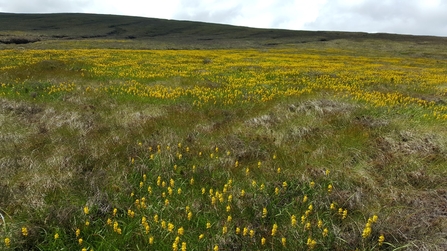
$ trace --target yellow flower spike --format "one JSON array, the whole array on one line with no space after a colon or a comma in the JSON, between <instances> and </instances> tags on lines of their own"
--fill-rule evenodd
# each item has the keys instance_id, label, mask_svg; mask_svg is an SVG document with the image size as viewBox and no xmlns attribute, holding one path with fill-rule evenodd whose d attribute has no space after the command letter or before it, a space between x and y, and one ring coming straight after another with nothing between
<instances>
[{"instance_id":1,"label":"yellow flower spike","mask_svg":"<svg viewBox=\"0 0 447 251\"><path fill-rule=\"evenodd\" d=\"M219 249L218 245L215 245L213 249L213 251L218 251Z\"/></svg>"},{"instance_id":2,"label":"yellow flower spike","mask_svg":"<svg viewBox=\"0 0 447 251\"><path fill-rule=\"evenodd\" d=\"M262 183L260 187L260 189L261 191L265 189L265 185Z\"/></svg>"},{"instance_id":3,"label":"yellow flower spike","mask_svg":"<svg viewBox=\"0 0 447 251\"><path fill-rule=\"evenodd\" d=\"M229 215L227 217L227 222L231 222L232 221L232 217L233 216Z\"/></svg>"},{"instance_id":4,"label":"yellow flower spike","mask_svg":"<svg viewBox=\"0 0 447 251\"><path fill-rule=\"evenodd\" d=\"M232 195L228 195L227 199L230 204L232 201L233 196Z\"/></svg>"},{"instance_id":5,"label":"yellow flower spike","mask_svg":"<svg viewBox=\"0 0 447 251\"><path fill-rule=\"evenodd\" d=\"M287 241L286 237L282 237L281 239L281 243L283 247L285 247L287 243Z\"/></svg>"},{"instance_id":6,"label":"yellow flower spike","mask_svg":"<svg viewBox=\"0 0 447 251\"><path fill-rule=\"evenodd\" d=\"M240 227L236 227L235 232L237 235L240 234L241 230Z\"/></svg>"},{"instance_id":7,"label":"yellow flower spike","mask_svg":"<svg viewBox=\"0 0 447 251\"><path fill-rule=\"evenodd\" d=\"M188 212L187 217L188 220L190 221L191 220L193 215L192 212Z\"/></svg>"},{"instance_id":8,"label":"yellow flower spike","mask_svg":"<svg viewBox=\"0 0 447 251\"><path fill-rule=\"evenodd\" d=\"M166 187L166 182L164 180L161 184L162 187Z\"/></svg>"},{"instance_id":9,"label":"yellow flower spike","mask_svg":"<svg viewBox=\"0 0 447 251\"><path fill-rule=\"evenodd\" d=\"M378 216L377 215L373 215L372 220L373 223L376 223L378 219Z\"/></svg>"},{"instance_id":10,"label":"yellow flower spike","mask_svg":"<svg viewBox=\"0 0 447 251\"><path fill-rule=\"evenodd\" d=\"M305 225L305 230L310 230L311 228L311 223L309 222L308 221Z\"/></svg>"},{"instance_id":11,"label":"yellow flower spike","mask_svg":"<svg viewBox=\"0 0 447 251\"><path fill-rule=\"evenodd\" d=\"M181 247L181 251L186 251L187 249L187 248L186 244L187 246L186 242L182 242Z\"/></svg>"},{"instance_id":12,"label":"yellow flower spike","mask_svg":"<svg viewBox=\"0 0 447 251\"><path fill-rule=\"evenodd\" d=\"M247 167L245 171L245 174L248 176L250 172L250 169Z\"/></svg>"},{"instance_id":13,"label":"yellow flower spike","mask_svg":"<svg viewBox=\"0 0 447 251\"><path fill-rule=\"evenodd\" d=\"M313 249L316 245L317 244L315 240L311 239L311 238L310 236L307 240L306 246L307 245L309 249Z\"/></svg>"},{"instance_id":14,"label":"yellow flower spike","mask_svg":"<svg viewBox=\"0 0 447 251\"><path fill-rule=\"evenodd\" d=\"M81 239L80 237L78 240L79 245L82 245L83 241L82 237Z\"/></svg>"},{"instance_id":15,"label":"yellow flower spike","mask_svg":"<svg viewBox=\"0 0 447 251\"><path fill-rule=\"evenodd\" d=\"M165 204L164 202L165 206L167 206L169 205L169 200L167 199L165 199Z\"/></svg>"},{"instance_id":16,"label":"yellow flower spike","mask_svg":"<svg viewBox=\"0 0 447 251\"><path fill-rule=\"evenodd\" d=\"M336 210L336 204L334 202L330 204L330 209L332 210Z\"/></svg>"},{"instance_id":17,"label":"yellow flower spike","mask_svg":"<svg viewBox=\"0 0 447 251\"><path fill-rule=\"evenodd\" d=\"M168 223L167 228L168 226L168 231L171 232L173 231L175 227L174 224L170 223Z\"/></svg>"},{"instance_id":18,"label":"yellow flower spike","mask_svg":"<svg viewBox=\"0 0 447 251\"><path fill-rule=\"evenodd\" d=\"M115 217L117 213L117 208L114 208L113 211L113 216Z\"/></svg>"},{"instance_id":19,"label":"yellow flower spike","mask_svg":"<svg viewBox=\"0 0 447 251\"><path fill-rule=\"evenodd\" d=\"M230 151L227 151L227 156L228 156L232 153Z\"/></svg>"},{"instance_id":20,"label":"yellow flower spike","mask_svg":"<svg viewBox=\"0 0 447 251\"><path fill-rule=\"evenodd\" d=\"M286 181L284 181L283 184L283 188L286 189L288 185Z\"/></svg>"},{"instance_id":21,"label":"yellow flower spike","mask_svg":"<svg viewBox=\"0 0 447 251\"><path fill-rule=\"evenodd\" d=\"M206 223L206 227L207 229L211 228L211 223L209 222Z\"/></svg>"},{"instance_id":22,"label":"yellow flower spike","mask_svg":"<svg viewBox=\"0 0 447 251\"><path fill-rule=\"evenodd\" d=\"M313 188L314 188L315 184L315 182L313 181L310 182L310 187Z\"/></svg>"},{"instance_id":23,"label":"yellow flower spike","mask_svg":"<svg viewBox=\"0 0 447 251\"><path fill-rule=\"evenodd\" d=\"M170 187L174 188L175 184L175 182L171 177L170 182Z\"/></svg>"},{"instance_id":24,"label":"yellow flower spike","mask_svg":"<svg viewBox=\"0 0 447 251\"><path fill-rule=\"evenodd\" d=\"M177 192L179 196L182 192L182 189L180 188L178 188Z\"/></svg>"},{"instance_id":25,"label":"yellow flower spike","mask_svg":"<svg viewBox=\"0 0 447 251\"><path fill-rule=\"evenodd\" d=\"M274 154L272 158L274 161L277 157L276 154Z\"/></svg>"},{"instance_id":26,"label":"yellow flower spike","mask_svg":"<svg viewBox=\"0 0 447 251\"><path fill-rule=\"evenodd\" d=\"M143 174L143 181L146 181L147 179L147 175L145 174Z\"/></svg>"},{"instance_id":27,"label":"yellow flower spike","mask_svg":"<svg viewBox=\"0 0 447 251\"><path fill-rule=\"evenodd\" d=\"M281 190L277 187L275 187L275 195L279 195L280 191Z\"/></svg>"},{"instance_id":28,"label":"yellow flower spike","mask_svg":"<svg viewBox=\"0 0 447 251\"><path fill-rule=\"evenodd\" d=\"M349 210L345 209L342 214L342 219L343 219L347 218L348 212L348 211Z\"/></svg>"},{"instance_id":29,"label":"yellow flower spike","mask_svg":"<svg viewBox=\"0 0 447 251\"><path fill-rule=\"evenodd\" d=\"M246 236L247 235L249 231L248 232L248 228L244 227L243 230L243 236Z\"/></svg>"},{"instance_id":30,"label":"yellow flower spike","mask_svg":"<svg viewBox=\"0 0 447 251\"><path fill-rule=\"evenodd\" d=\"M304 203L307 202L308 198L307 195L304 195L302 202Z\"/></svg>"},{"instance_id":31,"label":"yellow flower spike","mask_svg":"<svg viewBox=\"0 0 447 251\"><path fill-rule=\"evenodd\" d=\"M4 243L7 248L11 247L10 246L11 241L10 238L6 237L4 240Z\"/></svg>"},{"instance_id":32,"label":"yellow flower spike","mask_svg":"<svg viewBox=\"0 0 447 251\"><path fill-rule=\"evenodd\" d=\"M157 213L155 216L154 214L154 220L157 224L159 221L159 217Z\"/></svg>"},{"instance_id":33,"label":"yellow flower spike","mask_svg":"<svg viewBox=\"0 0 447 251\"><path fill-rule=\"evenodd\" d=\"M226 212L230 212L231 210L231 206L229 205L227 205L226 210Z\"/></svg>"},{"instance_id":34,"label":"yellow flower spike","mask_svg":"<svg viewBox=\"0 0 447 251\"><path fill-rule=\"evenodd\" d=\"M308 210L311 211L313 210L313 205L311 203L308 207Z\"/></svg>"},{"instance_id":35,"label":"yellow flower spike","mask_svg":"<svg viewBox=\"0 0 447 251\"><path fill-rule=\"evenodd\" d=\"M21 230L22 235L26 237L27 235L28 237L28 231L26 227L22 227Z\"/></svg>"},{"instance_id":36,"label":"yellow flower spike","mask_svg":"<svg viewBox=\"0 0 447 251\"><path fill-rule=\"evenodd\" d=\"M323 222L320 218L320 221L319 219L317 225L319 229L320 228L323 226Z\"/></svg>"},{"instance_id":37,"label":"yellow flower spike","mask_svg":"<svg viewBox=\"0 0 447 251\"><path fill-rule=\"evenodd\" d=\"M266 218L267 216L267 212L268 214L267 208L264 207L262 211L262 218Z\"/></svg>"},{"instance_id":38,"label":"yellow flower spike","mask_svg":"<svg viewBox=\"0 0 447 251\"><path fill-rule=\"evenodd\" d=\"M322 234L323 237L326 237L328 234L328 229L326 228L324 228Z\"/></svg>"},{"instance_id":39,"label":"yellow flower spike","mask_svg":"<svg viewBox=\"0 0 447 251\"><path fill-rule=\"evenodd\" d=\"M250 230L249 233L250 237L253 238L255 234L255 231L254 230Z\"/></svg>"},{"instance_id":40,"label":"yellow flower spike","mask_svg":"<svg viewBox=\"0 0 447 251\"><path fill-rule=\"evenodd\" d=\"M199 240L203 239L204 238L204 234L200 234L199 236Z\"/></svg>"},{"instance_id":41,"label":"yellow flower spike","mask_svg":"<svg viewBox=\"0 0 447 251\"><path fill-rule=\"evenodd\" d=\"M194 178L191 178L190 181L190 185L193 185L195 181Z\"/></svg>"},{"instance_id":42,"label":"yellow flower spike","mask_svg":"<svg viewBox=\"0 0 447 251\"><path fill-rule=\"evenodd\" d=\"M183 235L184 233L184 228L182 227L180 227L177 232L178 232L178 235Z\"/></svg>"},{"instance_id":43,"label":"yellow flower spike","mask_svg":"<svg viewBox=\"0 0 447 251\"><path fill-rule=\"evenodd\" d=\"M291 225L294 226L297 224L297 220L295 215L292 215L291 218Z\"/></svg>"},{"instance_id":44,"label":"yellow flower spike","mask_svg":"<svg viewBox=\"0 0 447 251\"><path fill-rule=\"evenodd\" d=\"M276 235L278 226L276 223L274 223L271 231L271 235L274 236Z\"/></svg>"},{"instance_id":45,"label":"yellow flower spike","mask_svg":"<svg viewBox=\"0 0 447 251\"><path fill-rule=\"evenodd\" d=\"M263 236L261 239L261 245L265 245L266 241L266 240Z\"/></svg>"},{"instance_id":46,"label":"yellow flower spike","mask_svg":"<svg viewBox=\"0 0 447 251\"><path fill-rule=\"evenodd\" d=\"M260 160L257 165L258 167L259 168L260 168L262 164Z\"/></svg>"},{"instance_id":47,"label":"yellow flower spike","mask_svg":"<svg viewBox=\"0 0 447 251\"><path fill-rule=\"evenodd\" d=\"M164 229L166 229L167 224L166 221L162 220L164 221L161 221L161 227Z\"/></svg>"},{"instance_id":48,"label":"yellow flower spike","mask_svg":"<svg viewBox=\"0 0 447 251\"><path fill-rule=\"evenodd\" d=\"M235 167L238 167L239 166L239 162L237 160L235 163Z\"/></svg>"},{"instance_id":49,"label":"yellow flower spike","mask_svg":"<svg viewBox=\"0 0 447 251\"><path fill-rule=\"evenodd\" d=\"M87 215L89 214L89 209L86 205L83 209L84 214Z\"/></svg>"},{"instance_id":50,"label":"yellow flower spike","mask_svg":"<svg viewBox=\"0 0 447 251\"><path fill-rule=\"evenodd\" d=\"M149 239L149 244L152 245L153 245L154 241L154 237L152 236L150 236Z\"/></svg>"},{"instance_id":51,"label":"yellow flower spike","mask_svg":"<svg viewBox=\"0 0 447 251\"><path fill-rule=\"evenodd\" d=\"M331 193L333 189L333 187L330 183L327 188L328 193Z\"/></svg>"},{"instance_id":52,"label":"yellow flower spike","mask_svg":"<svg viewBox=\"0 0 447 251\"><path fill-rule=\"evenodd\" d=\"M55 240L59 239L59 234L57 233L55 233L54 238Z\"/></svg>"},{"instance_id":53,"label":"yellow flower spike","mask_svg":"<svg viewBox=\"0 0 447 251\"><path fill-rule=\"evenodd\" d=\"M85 247L80 250L82 251L87 251L87 247L86 249Z\"/></svg>"},{"instance_id":54,"label":"yellow flower spike","mask_svg":"<svg viewBox=\"0 0 447 251\"><path fill-rule=\"evenodd\" d=\"M328 169L326 169L325 174L327 176L329 176L330 172L330 170Z\"/></svg>"},{"instance_id":55,"label":"yellow flower spike","mask_svg":"<svg viewBox=\"0 0 447 251\"><path fill-rule=\"evenodd\" d=\"M384 241L385 241L385 238L383 234L381 234L378 239L378 245L381 246L382 246Z\"/></svg>"},{"instance_id":56,"label":"yellow flower spike","mask_svg":"<svg viewBox=\"0 0 447 251\"><path fill-rule=\"evenodd\" d=\"M228 231L228 230L227 226L223 226L222 229L222 234L226 234Z\"/></svg>"},{"instance_id":57,"label":"yellow flower spike","mask_svg":"<svg viewBox=\"0 0 447 251\"><path fill-rule=\"evenodd\" d=\"M85 222L85 226L89 226L90 224L90 223L87 219Z\"/></svg>"},{"instance_id":58,"label":"yellow flower spike","mask_svg":"<svg viewBox=\"0 0 447 251\"><path fill-rule=\"evenodd\" d=\"M246 196L245 195L245 190L241 190L240 195L242 197Z\"/></svg>"}]
</instances>

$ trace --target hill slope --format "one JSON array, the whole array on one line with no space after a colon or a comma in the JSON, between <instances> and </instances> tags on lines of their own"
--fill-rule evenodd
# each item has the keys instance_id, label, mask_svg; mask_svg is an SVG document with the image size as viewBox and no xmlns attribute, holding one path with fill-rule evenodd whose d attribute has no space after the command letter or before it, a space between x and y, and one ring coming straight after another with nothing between
<instances>
[{"instance_id":1,"label":"hill slope","mask_svg":"<svg viewBox=\"0 0 447 251\"><path fill-rule=\"evenodd\" d=\"M124 16L89 14L22 14L0 13L0 42L4 44L25 44L30 42L62 40L123 39L140 43L144 41L152 43L144 46L151 48L162 44L174 49L183 48L231 48L268 47L289 44L299 44L313 42L325 42L333 40L344 39L355 41L360 41L373 39L399 41L445 43L447 38L400 35L390 34L376 34L345 32L301 31L270 29L260 29L208 23Z\"/></svg>"}]
</instances>

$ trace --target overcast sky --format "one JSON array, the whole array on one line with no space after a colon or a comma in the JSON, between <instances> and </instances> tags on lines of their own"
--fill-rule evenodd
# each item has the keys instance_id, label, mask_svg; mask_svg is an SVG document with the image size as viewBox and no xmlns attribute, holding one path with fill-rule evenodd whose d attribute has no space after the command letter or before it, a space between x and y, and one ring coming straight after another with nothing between
<instances>
[{"instance_id":1,"label":"overcast sky","mask_svg":"<svg viewBox=\"0 0 447 251\"><path fill-rule=\"evenodd\" d=\"M381 32L405 34L447 36L447 0L262 0L258 1L252 0L0 0L0 12L33 13L76 12L128 15L182 20L190 20L265 28L278 28L298 30L325 30L348 31Z\"/></svg>"}]
</instances>

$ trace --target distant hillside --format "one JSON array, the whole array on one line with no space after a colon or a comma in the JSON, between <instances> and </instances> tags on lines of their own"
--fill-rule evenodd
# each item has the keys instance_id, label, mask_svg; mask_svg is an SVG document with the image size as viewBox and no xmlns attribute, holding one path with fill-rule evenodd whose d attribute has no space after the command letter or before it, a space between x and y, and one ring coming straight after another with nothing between
<instances>
[{"instance_id":1,"label":"distant hillside","mask_svg":"<svg viewBox=\"0 0 447 251\"><path fill-rule=\"evenodd\" d=\"M271 29L259 29L227 25L205 23L201 22L181 21L126 16L89 14L22 14L0 13L0 44L23 44L40 41L104 39L134 40L139 42L146 41L168 44L174 48L236 48L259 47L270 47L285 44L297 44L313 42L325 42L338 39L345 39L357 41L375 39L385 40L442 43L447 42L447 38L423 36L415 36L388 34L377 34L344 32L302 31Z\"/></svg>"}]
</instances>

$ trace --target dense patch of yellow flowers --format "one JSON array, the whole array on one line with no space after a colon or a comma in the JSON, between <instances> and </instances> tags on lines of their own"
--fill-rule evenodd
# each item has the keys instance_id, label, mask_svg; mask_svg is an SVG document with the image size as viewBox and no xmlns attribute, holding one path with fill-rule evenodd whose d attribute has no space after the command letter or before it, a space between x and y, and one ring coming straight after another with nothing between
<instances>
[{"instance_id":1,"label":"dense patch of yellow flowers","mask_svg":"<svg viewBox=\"0 0 447 251\"><path fill-rule=\"evenodd\" d=\"M329 49L315 50L281 49L265 51L247 50L123 50L102 49L87 50L28 50L24 51L6 50L0 51L0 70L14 72L46 60L57 60L63 62L65 69L75 69L77 82L55 82L50 79L43 95L76 92L81 95L93 92L104 92L116 96L129 96L151 100L155 99L173 101L183 99L198 107L209 105L229 106L247 103L260 103L286 97L293 97L323 91L328 94L360 101L376 107L398 107L415 106L427 109L426 116L442 119L447 119L447 106L433 102L435 96L447 94L447 75L438 59L400 57L373 57L353 56L356 52ZM0 95L21 95L16 87L29 81L25 79L16 80L0 79Z\"/></svg>"}]
</instances>

